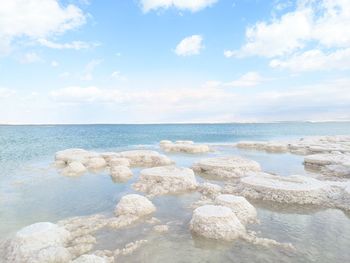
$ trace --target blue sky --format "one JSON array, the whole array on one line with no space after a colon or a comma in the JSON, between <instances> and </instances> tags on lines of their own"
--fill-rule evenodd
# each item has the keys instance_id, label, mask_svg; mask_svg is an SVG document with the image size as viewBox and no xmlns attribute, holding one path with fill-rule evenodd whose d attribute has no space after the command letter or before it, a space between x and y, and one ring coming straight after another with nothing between
<instances>
[{"instance_id":1,"label":"blue sky","mask_svg":"<svg viewBox=\"0 0 350 263\"><path fill-rule=\"evenodd\" d=\"M0 3L0 123L158 123L181 122L261 122L307 120L320 121L350 120L350 0L299 0L293 1L233 0L140 0L124 1L70 0L14 0Z\"/></svg>"}]
</instances>

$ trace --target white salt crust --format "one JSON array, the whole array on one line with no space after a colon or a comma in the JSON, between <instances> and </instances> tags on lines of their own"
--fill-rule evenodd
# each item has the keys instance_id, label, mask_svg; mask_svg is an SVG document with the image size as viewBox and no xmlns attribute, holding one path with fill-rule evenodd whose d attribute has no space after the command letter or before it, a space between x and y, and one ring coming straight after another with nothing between
<instances>
[{"instance_id":1,"label":"white salt crust","mask_svg":"<svg viewBox=\"0 0 350 263\"><path fill-rule=\"evenodd\" d=\"M164 140L160 142L160 146L163 151L168 152L174 152L193 153L191 154L200 153L206 153L210 151L210 149L208 145L202 144L196 144L192 141L178 141L174 142L166 140Z\"/></svg>"}]
</instances>

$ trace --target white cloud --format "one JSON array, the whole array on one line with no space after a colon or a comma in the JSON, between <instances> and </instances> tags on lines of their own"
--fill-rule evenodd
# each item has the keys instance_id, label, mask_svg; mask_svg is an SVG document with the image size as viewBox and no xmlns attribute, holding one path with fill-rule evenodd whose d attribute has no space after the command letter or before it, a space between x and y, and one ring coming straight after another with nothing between
<instances>
[{"instance_id":1,"label":"white cloud","mask_svg":"<svg viewBox=\"0 0 350 263\"><path fill-rule=\"evenodd\" d=\"M4 49L9 49L12 42L18 37L28 37L33 39L44 38L63 33L76 28L80 26L86 22L86 18L81 9L74 5L70 4L65 7L61 6L57 0L13 0L9 1L1 1L0 8L0 38L2 43L0 45Z\"/></svg>"},{"instance_id":2,"label":"white cloud","mask_svg":"<svg viewBox=\"0 0 350 263\"><path fill-rule=\"evenodd\" d=\"M82 80L86 80L89 81L93 79L93 72L98 65L102 63L102 60L98 59L94 59L90 61L85 67L84 73L82 77L81 76Z\"/></svg>"},{"instance_id":3,"label":"white cloud","mask_svg":"<svg viewBox=\"0 0 350 263\"><path fill-rule=\"evenodd\" d=\"M48 47L54 49L72 49L77 50L93 48L94 47L99 46L99 44L97 43L89 43L81 41L74 41L70 43L58 43L50 41L46 39L38 39L38 43L43 46Z\"/></svg>"},{"instance_id":4,"label":"white cloud","mask_svg":"<svg viewBox=\"0 0 350 263\"><path fill-rule=\"evenodd\" d=\"M167 9L173 7L182 10L189 10L193 12L196 12L205 8L211 6L217 2L219 0L140 0L140 3L144 12L147 12L151 10L162 9Z\"/></svg>"},{"instance_id":5,"label":"white cloud","mask_svg":"<svg viewBox=\"0 0 350 263\"><path fill-rule=\"evenodd\" d=\"M14 94L15 94L15 91L12 90L7 88L1 88L0 86L0 99L8 98L9 97Z\"/></svg>"},{"instance_id":6,"label":"white cloud","mask_svg":"<svg viewBox=\"0 0 350 263\"><path fill-rule=\"evenodd\" d=\"M324 53L323 51L317 49L311 50L306 51L300 54L296 54L283 60L279 59L275 59L270 62L270 66L274 68L286 68L292 71L297 72L319 70L346 70L350 69L350 48L345 49L340 49L333 52Z\"/></svg>"},{"instance_id":7,"label":"white cloud","mask_svg":"<svg viewBox=\"0 0 350 263\"><path fill-rule=\"evenodd\" d=\"M56 61L55 60L51 61L51 66L54 67L58 67L59 65L60 64Z\"/></svg>"},{"instance_id":8,"label":"white cloud","mask_svg":"<svg viewBox=\"0 0 350 263\"><path fill-rule=\"evenodd\" d=\"M196 55L200 54L201 49L203 49L204 48L202 43L203 39L202 36L198 35L193 35L188 37L187 37L180 41L180 43L176 46L175 53L180 56L187 56Z\"/></svg>"},{"instance_id":9,"label":"white cloud","mask_svg":"<svg viewBox=\"0 0 350 263\"><path fill-rule=\"evenodd\" d=\"M111 78L116 79L121 81L125 81L128 79L119 71L114 71L113 73L112 71Z\"/></svg>"},{"instance_id":10,"label":"white cloud","mask_svg":"<svg viewBox=\"0 0 350 263\"><path fill-rule=\"evenodd\" d=\"M350 1L346 0L298 0L295 10L286 13L278 18L273 18L270 22L262 21L246 29L246 42L239 50L226 50L223 54L227 57L261 56L275 59L270 62L270 66L289 68L295 70L297 66L297 62L301 62L301 59L307 59L306 65L300 65L298 71L309 70L323 70L328 68L339 69L348 68L346 61L348 52L347 49L350 48Z\"/></svg>"},{"instance_id":11,"label":"white cloud","mask_svg":"<svg viewBox=\"0 0 350 263\"><path fill-rule=\"evenodd\" d=\"M20 63L23 64L29 64L39 62L43 62L43 60L37 53L33 52L30 52L23 55L23 56L19 58Z\"/></svg>"},{"instance_id":12,"label":"white cloud","mask_svg":"<svg viewBox=\"0 0 350 263\"><path fill-rule=\"evenodd\" d=\"M211 88L218 87L254 87L260 84L266 80L266 79L261 76L258 72L249 72L244 74L237 79L230 82L211 81L207 81L204 85L203 87Z\"/></svg>"}]
</instances>

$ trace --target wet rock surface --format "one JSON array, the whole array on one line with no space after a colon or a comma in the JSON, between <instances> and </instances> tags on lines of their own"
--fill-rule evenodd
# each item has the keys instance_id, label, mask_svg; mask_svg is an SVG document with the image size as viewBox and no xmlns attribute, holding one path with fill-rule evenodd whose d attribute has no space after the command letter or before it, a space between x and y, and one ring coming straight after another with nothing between
<instances>
[{"instance_id":1,"label":"wet rock surface","mask_svg":"<svg viewBox=\"0 0 350 263\"><path fill-rule=\"evenodd\" d=\"M196 144L192 141L178 141L174 142L166 140L164 140L160 142L160 146L163 151L168 152L174 152L193 153L191 154L200 153L206 153L210 151L210 149L208 145L202 144Z\"/></svg>"},{"instance_id":2,"label":"wet rock surface","mask_svg":"<svg viewBox=\"0 0 350 263\"><path fill-rule=\"evenodd\" d=\"M257 162L237 156L230 156L226 157L221 157L209 158L201 160L193 165L192 167L194 171L203 174L211 176L215 178L221 179L225 179L238 178L246 176L250 172L256 172L261 170L260 166Z\"/></svg>"}]
</instances>

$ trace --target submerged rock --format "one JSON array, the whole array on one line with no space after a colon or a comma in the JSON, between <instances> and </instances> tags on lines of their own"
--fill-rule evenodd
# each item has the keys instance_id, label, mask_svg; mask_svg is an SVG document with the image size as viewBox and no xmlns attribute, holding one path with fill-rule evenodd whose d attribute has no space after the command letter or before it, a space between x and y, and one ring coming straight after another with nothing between
<instances>
[{"instance_id":1,"label":"submerged rock","mask_svg":"<svg viewBox=\"0 0 350 263\"><path fill-rule=\"evenodd\" d=\"M62 161L68 164L71 162L76 161L81 163L85 165L87 165L90 159L90 158L97 157L98 157L98 154L93 152L89 152L89 151L82 149L78 149L74 148L72 149L68 149L61 151L56 152L55 156L55 160L58 161Z\"/></svg>"},{"instance_id":2,"label":"submerged rock","mask_svg":"<svg viewBox=\"0 0 350 263\"><path fill-rule=\"evenodd\" d=\"M192 232L200 236L207 238L219 240L230 241L238 238L245 234L245 228L230 208L222 206L205 205L195 209L190 223L190 228Z\"/></svg>"},{"instance_id":3,"label":"submerged rock","mask_svg":"<svg viewBox=\"0 0 350 263\"><path fill-rule=\"evenodd\" d=\"M225 206L231 209L235 214L242 224L253 223L257 221L257 212L254 206L251 205L244 197L227 194L223 194L216 197L215 202L218 206L219 205Z\"/></svg>"},{"instance_id":4,"label":"submerged rock","mask_svg":"<svg viewBox=\"0 0 350 263\"><path fill-rule=\"evenodd\" d=\"M154 206L152 202L145 197L137 194L131 194L123 196L117 205L115 210L115 214L118 216L125 216L129 215L138 217L142 217L150 214L156 211L156 207Z\"/></svg>"},{"instance_id":5,"label":"submerged rock","mask_svg":"<svg viewBox=\"0 0 350 263\"><path fill-rule=\"evenodd\" d=\"M173 163L174 162L164 155L161 154L155 151L147 150L133 150L129 151L120 152L121 157L129 159L130 163L131 166L142 167L147 167L162 166L169 165Z\"/></svg>"},{"instance_id":6,"label":"submerged rock","mask_svg":"<svg viewBox=\"0 0 350 263\"><path fill-rule=\"evenodd\" d=\"M223 192L236 194L244 196L248 198L266 200L282 203L297 204L312 204L321 205L327 203L327 194L331 187L325 182L312 178L298 175L286 176L278 176L265 173L252 173L250 176L242 178L239 184L235 185L227 185Z\"/></svg>"},{"instance_id":7,"label":"submerged rock","mask_svg":"<svg viewBox=\"0 0 350 263\"><path fill-rule=\"evenodd\" d=\"M248 149L259 150L274 153L281 153L288 152L289 149L287 144L286 143L274 142L253 141L252 141L241 141L236 144L237 148Z\"/></svg>"},{"instance_id":8,"label":"submerged rock","mask_svg":"<svg viewBox=\"0 0 350 263\"><path fill-rule=\"evenodd\" d=\"M83 255L72 261L72 263L107 263L114 262L114 259L113 261L109 260L105 257L102 257L94 255Z\"/></svg>"},{"instance_id":9,"label":"submerged rock","mask_svg":"<svg viewBox=\"0 0 350 263\"><path fill-rule=\"evenodd\" d=\"M209 158L201 160L193 165L193 170L199 173L215 177L217 179L223 179L238 178L246 176L250 172L256 172L261 171L260 165L255 161L236 156L231 156L227 157L223 157Z\"/></svg>"},{"instance_id":10,"label":"submerged rock","mask_svg":"<svg viewBox=\"0 0 350 263\"><path fill-rule=\"evenodd\" d=\"M164 166L160 167L149 168L142 170L139 177L139 181L133 185L134 189L143 192L153 195L171 194L175 194L193 190L197 188L197 183L194 174L192 170L188 168L182 168L174 166Z\"/></svg>"},{"instance_id":11,"label":"submerged rock","mask_svg":"<svg viewBox=\"0 0 350 263\"><path fill-rule=\"evenodd\" d=\"M324 174L330 175L341 176L350 176L350 154L316 154L312 155L304 157L304 164L306 168L313 170L319 171Z\"/></svg>"},{"instance_id":12,"label":"submerged rock","mask_svg":"<svg viewBox=\"0 0 350 263\"><path fill-rule=\"evenodd\" d=\"M164 140L160 142L160 148L166 152L175 152L194 153L205 153L210 151L210 147L204 144L194 144L194 142L190 141L177 141L174 143L170 141L166 140Z\"/></svg>"},{"instance_id":13,"label":"submerged rock","mask_svg":"<svg viewBox=\"0 0 350 263\"><path fill-rule=\"evenodd\" d=\"M129 167L125 166L124 166L118 165L120 166L112 166L110 170L112 179L115 182L125 182L129 180L133 175L133 174Z\"/></svg>"},{"instance_id":14,"label":"submerged rock","mask_svg":"<svg viewBox=\"0 0 350 263\"><path fill-rule=\"evenodd\" d=\"M28 226L18 231L12 239L8 241L7 245L5 248L5 255L2 256L5 262L12 263L32 263L36 262L59 263L69 262L71 258L71 254L65 246L71 240L70 232L63 227L47 222L40 222Z\"/></svg>"},{"instance_id":15,"label":"submerged rock","mask_svg":"<svg viewBox=\"0 0 350 263\"><path fill-rule=\"evenodd\" d=\"M158 233L165 233L169 231L169 229L168 225L157 225L153 227L153 230Z\"/></svg>"}]
</instances>

